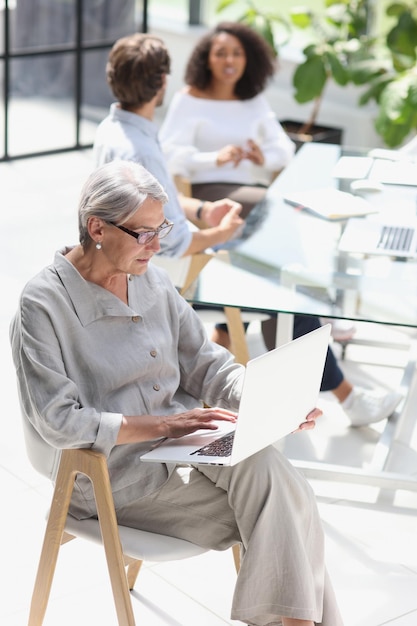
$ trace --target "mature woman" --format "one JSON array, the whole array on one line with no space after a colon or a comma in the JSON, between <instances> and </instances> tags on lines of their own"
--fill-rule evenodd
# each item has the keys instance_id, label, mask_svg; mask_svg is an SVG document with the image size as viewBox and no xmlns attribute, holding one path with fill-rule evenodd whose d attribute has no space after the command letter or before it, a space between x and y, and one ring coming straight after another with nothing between
<instances>
[{"instance_id":1,"label":"mature woman","mask_svg":"<svg viewBox=\"0 0 417 626\"><path fill-rule=\"evenodd\" d=\"M53 262L25 286L10 332L23 410L39 434L55 448L87 447L107 455L118 521L125 525L180 537L212 549L224 550L239 541L242 546L242 563L233 600L232 618L257 626L281 623L285 626L341 626L342 622L325 569L323 535L314 496L306 481L273 446L232 467L184 466L141 463L140 457L162 436L178 437L201 428L216 429L216 420L235 421L244 368L234 362L229 352L207 340L205 330L192 308L178 295L166 274L149 263L171 226L164 218L163 206L167 198L159 183L141 165L117 160L94 171L83 188L79 208L80 244L57 252ZM71 514L81 519L97 515L90 483L79 475L71 506ZM311 428L321 411L314 410L299 428ZM212 408L204 409L201 398Z\"/></svg>"},{"instance_id":2,"label":"mature woman","mask_svg":"<svg viewBox=\"0 0 417 626\"><path fill-rule=\"evenodd\" d=\"M275 72L275 60L271 49L254 30L240 23L222 22L199 41L190 56L185 73L186 87L174 96L160 131L160 139L172 173L188 177L192 184L193 195L210 199L218 196L224 190L233 199L243 204L243 216L262 199L273 174L287 165L295 151L295 146L278 122L263 93L269 80Z\"/></svg>"}]
</instances>

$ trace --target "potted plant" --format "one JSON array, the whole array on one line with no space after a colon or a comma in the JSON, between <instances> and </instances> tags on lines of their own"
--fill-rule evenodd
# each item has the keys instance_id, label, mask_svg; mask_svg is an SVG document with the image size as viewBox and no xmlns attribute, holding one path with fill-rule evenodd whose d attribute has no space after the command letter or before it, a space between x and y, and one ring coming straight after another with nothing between
<instances>
[{"instance_id":1,"label":"potted plant","mask_svg":"<svg viewBox=\"0 0 417 626\"><path fill-rule=\"evenodd\" d=\"M328 143L342 143L342 129L320 128L317 124L317 119L328 83L331 79L338 85L343 87L351 83L357 83L358 65L362 68L372 60L372 50L375 39L366 33L370 19L368 0L325 0L325 7L323 13L317 15L304 7L294 9L290 11L291 23L295 29L301 29L306 32L308 41L303 50L304 60L296 67L292 79L294 90L294 99L300 104L313 102L309 117L302 123L297 124L295 130L298 142L311 141L324 141ZM289 122L283 124L289 132Z\"/></svg>"},{"instance_id":2,"label":"potted plant","mask_svg":"<svg viewBox=\"0 0 417 626\"><path fill-rule=\"evenodd\" d=\"M371 17L371 12L368 0L324 0L323 12L317 15L304 7L294 8L288 12L288 20L282 16L261 11L249 0L246 11L237 19L257 29L274 48L277 56L282 43L275 40L274 33L276 24L286 25L291 33L294 29L304 32L307 42L303 50L304 60L296 66L293 76L294 98L300 105L311 101L313 105L308 119L301 122L285 120L281 122L298 146L302 145L305 141L322 141L330 143L342 143L342 130L317 125L317 119L328 82L332 80L339 85L344 86L350 83L363 84L361 76L365 70L368 77L379 71L372 66L374 38L366 33ZM237 0L221 0L217 8L218 12L234 4Z\"/></svg>"},{"instance_id":3,"label":"potted plant","mask_svg":"<svg viewBox=\"0 0 417 626\"><path fill-rule=\"evenodd\" d=\"M359 100L360 104L365 104L373 99L378 105L378 112L375 122L375 127L387 146L391 148L397 147L413 133L417 132L417 8L415 0L405 0L388 5L385 11L388 18L392 20L391 27L383 38L380 46L375 49L376 57L374 62L377 70L373 75L363 72L361 79L368 87Z\"/></svg>"}]
</instances>

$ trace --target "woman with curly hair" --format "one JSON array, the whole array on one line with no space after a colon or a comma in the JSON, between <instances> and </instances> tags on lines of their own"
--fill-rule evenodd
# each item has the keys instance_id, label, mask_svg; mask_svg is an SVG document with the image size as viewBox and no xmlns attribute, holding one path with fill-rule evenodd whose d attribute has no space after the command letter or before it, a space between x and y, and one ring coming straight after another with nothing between
<instances>
[{"instance_id":1,"label":"woman with curly hair","mask_svg":"<svg viewBox=\"0 0 417 626\"><path fill-rule=\"evenodd\" d=\"M191 54L185 72L186 87L174 96L160 131L160 138L172 174L185 176L191 180L193 197L204 197L209 200L220 197L227 191L227 196L243 204L242 217L246 216L253 206L262 200L273 174L287 165L295 151L295 146L278 122L263 93L269 81L276 71L276 61L272 49L253 29L238 22L222 22L200 39Z\"/></svg>"}]
</instances>

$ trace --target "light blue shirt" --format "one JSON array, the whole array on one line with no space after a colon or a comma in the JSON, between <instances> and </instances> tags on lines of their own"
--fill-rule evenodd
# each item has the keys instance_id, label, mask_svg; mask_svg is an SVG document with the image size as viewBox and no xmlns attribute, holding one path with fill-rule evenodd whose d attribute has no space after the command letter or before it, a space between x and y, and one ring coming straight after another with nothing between
<instances>
[{"instance_id":1,"label":"light blue shirt","mask_svg":"<svg viewBox=\"0 0 417 626\"><path fill-rule=\"evenodd\" d=\"M161 240L161 250L160 254L172 257L182 257L191 243L192 234L184 213L178 201L178 194L172 178L169 173L158 139L158 129L155 123L141 116L122 109L116 103L112 103L109 114L99 125L96 134L94 145L94 158L97 166L118 159L134 161L140 163L158 180L165 190L168 196L168 202L164 208L166 218L173 222L175 226L167 237Z\"/></svg>"}]
</instances>

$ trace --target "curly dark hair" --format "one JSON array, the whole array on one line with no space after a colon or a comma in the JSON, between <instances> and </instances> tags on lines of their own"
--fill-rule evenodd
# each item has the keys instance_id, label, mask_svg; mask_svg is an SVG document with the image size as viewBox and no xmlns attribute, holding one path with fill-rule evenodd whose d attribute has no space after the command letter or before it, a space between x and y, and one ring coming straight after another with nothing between
<instances>
[{"instance_id":1,"label":"curly dark hair","mask_svg":"<svg viewBox=\"0 0 417 626\"><path fill-rule=\"evenodd\" d=\"M144 105L152 99L163 85L164 76L170 72L170 57L164 42L156 36L140 33L136 33L121 38L114 44L109 54L106 70L107 82L117 100L119 101L123 109Z\"/></svg>"},{"instance_id":2,"label":"curly dark hair","mask_svg":"<svg viewBox=\"0 0 417 626\"><path fill-rule=\"evenodd\" d=\"M235 86L235 95L242 100L250 99L263 91L268 81L274 74L276 70L276 62L274 52L270 46L254 29L239 22L221 22L198 41L189 58L185 72L185 82L190 86L204 91L211 82L211 71L208 67L208 59L213 40L220 33L227 33L237 38L245 50L246 64L244 74Z\"/></svg>"}]
</instances>

